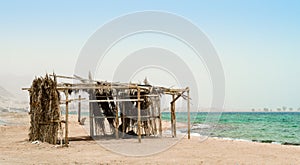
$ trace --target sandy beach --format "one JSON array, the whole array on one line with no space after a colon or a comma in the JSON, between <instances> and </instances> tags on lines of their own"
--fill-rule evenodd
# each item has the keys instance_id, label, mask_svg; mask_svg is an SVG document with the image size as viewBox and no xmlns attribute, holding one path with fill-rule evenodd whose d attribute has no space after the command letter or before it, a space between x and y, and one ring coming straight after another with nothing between
<instances>
[{"instance_id":1,"label":"sandy beach","mask_svg":"<svg viewBox=\"0 0 300 165\"><path fill-rule=\"evenodd\" d=\"M140 157L126 156L112 152L104 148L94 140L78 141L70 141L69 147L61 148L57 146L45 143L33 144L28 141L29 117L26 113L21 114L17 113L1 113L1 119L5 118L11 122L14 121L16 125L4 125L0 126L1 137L0 138L0 164L300 164L300 146L287 146L276 144L270 144L241 141L228 140L213 138L209 138L204 141L200 141L198 137L193 137L189 140L185 137L172 147L162 152L157 153L153 155ZM72 116L70 123L70 136L73 137L86 135L84 128L76 123L76 117ZM168 141L168 139L155 138L156 141ZM122 143L123 139L119 139L118 143ZM145 139L142 143L146 144Z\"/></svg>"}]
</instances>

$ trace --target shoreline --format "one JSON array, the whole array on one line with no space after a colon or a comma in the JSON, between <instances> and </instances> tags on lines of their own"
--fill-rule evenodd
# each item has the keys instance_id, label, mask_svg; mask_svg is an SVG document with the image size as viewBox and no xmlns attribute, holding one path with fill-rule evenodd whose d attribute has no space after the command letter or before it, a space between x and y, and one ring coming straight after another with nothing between
<instances>
[{"instance_id":1,"label":"shoreline","mask_svg":"<svg viewBox=\"0 0 300 165\"><path fill-rule=\"evenodd\" d=\"M297 143L283 142L271 140L259 140L253 139L249 140L249 139L238 138L226 137L208 136L208 138L220 139L225 140L241 141L257 143L270 144L280 145L287 146L296 146L300 147L300 143ZM177 122L177 134L181 134L182 135L187 136L187 132L186 127L187 129L187 124L182 122ZM196 132L193 132L193 126L198 125L205 125L207 124L198 123L193 125L191 125L191 137L203 137L202 135ZM167 123L169 125L171 125L169 120L161 120ZM185 129L186 130L181 130L181 128Z\"/></svg>"},{"instance_id":2,"label":"shoreline","mask_svg":"<svg viewBox=\"0 0 300 165\"><path fill-rule=\"evenodd\" d=\"M30 125L29 120L30 122L29 116L27 112L4 112L0 113L0 127L23 126L28 126ZM270 144L288 146L293 146L300 147L300 143L280 142L281 141L267 140L259 140L253 139L249 140L249 139L238 138L226 137L208 136L208 138L237 141L242 141L255 143ZM187 124L182 122L177 122L177 134L184 135L182 136L187 136L187 132L186 127L187 129ZM163 132L168 132L170 131L171 123L170 121L162 119ZM198 123L194 125L191 125L191 137L204 137L197 132L193 132L193 126L198 125L206 125L201 123ZM68 117L72 118L77 119L77 115L73 114L72 114Z\"/></svg>"},{"instance_id":3,"label":"shoreline","mask_svg":"<svg viewBox=\"0 0 300 165\"><path fill-rule=\"evenodd\" d=\"M213 136L209 137L210 138L217 139L236 141L241 141L255 143L267 144L287 146L292 146L299 147L300 149L300 143L293 143L283 142L283 143L275 141L267 140L260 141L256 140L255 140L239 139L227 137L211 137Z\"/></svg>"},{"instance_id":4,"label":"shoreline","mask_svg":"<svg viewBox=\"0 0 300 165\"><path fill-rule=\"evenodd\" d=\"M178 136L176 143L168 148L163 148L154 154L146 156L125 156L112 152L100 145L95 140L87 141L70 141L70 146L61 148L47 143L32 143L28 141L29 115L27 114L22 116L12 113L5 117L21 121L25 121L24 125L0 126L0 164L90 164L178 164L267 164L296 164L300 164L300 147L296 146L265 143L260 143L210 137L204 140L193 135L189 141L186 136L180 139ZM176 138L156 138L154 139L143 139L141 143L137 143L136 139L104 140L102 142L119 147L118 145L129 143L125 148L132 147L136 145L141 145L147 148L148 144L156 143L163 144L169 141L176 140ZM70 137L82 136L87 135L87 131L77 123L77 116L70 116Z\"/></svg>"}]
</instances>

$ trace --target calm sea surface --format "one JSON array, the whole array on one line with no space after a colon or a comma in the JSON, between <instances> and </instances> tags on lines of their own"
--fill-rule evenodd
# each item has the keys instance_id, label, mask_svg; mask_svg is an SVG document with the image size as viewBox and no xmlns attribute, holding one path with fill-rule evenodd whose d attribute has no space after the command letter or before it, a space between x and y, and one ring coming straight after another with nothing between
<instances>
[{"instance_id":1,"label":"calm sea surface","mask_svg":"<svg viewBox=\"0 0 300 165\"><path fill-rule=\"evenodd\" d=\"M201 113L191 113L191 121L193 125L192 129L192 133L208 133L210 136L215 137L238 139L270 143L292 144L296 145L300 145L300 112L225 112L221 114L216 114L213 123L206 120L215 114L211 113ZM177 122L186 122L187 120L186 113L181 112L176 114ZM166 120L170 120L170 114L164 112L161 117ZM184 132L187 130L182 130L180 131Z\"/></svg>"}]
</instances>

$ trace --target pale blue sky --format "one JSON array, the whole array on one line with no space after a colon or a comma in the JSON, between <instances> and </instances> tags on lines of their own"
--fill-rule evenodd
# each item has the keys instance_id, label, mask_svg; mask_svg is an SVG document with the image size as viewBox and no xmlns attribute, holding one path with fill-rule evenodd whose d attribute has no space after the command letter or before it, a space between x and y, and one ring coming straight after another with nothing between
<instances>
[{"instance_id":1,"label":"pale blue sky","mask_svg":"<svg viewBox=\"0 0 300 165\"><path fill-rule=\"evenodd\" d=\"M238 1L232 0L228 1L188 1L183 2L167 1L149 1L145 2L137 1L118 1L112 2L90 1L47 1L0 1L0 72L1 78L10 75L27 75L32 77L36 75L42 75L46 72L50 72L54 70L58 73L72 75L77 58L82 47L88 38L102 25L119 16L137 11L152 10L166 11L180 15L188 19L204 31L216 48L224 68L226 83L226 99L225 106L230 108L275 107L286 106L296 108L300 107L300 22L300 1ZM0 79L0 85L8 86L4 79Z\"/></svg>"}]
</instances>

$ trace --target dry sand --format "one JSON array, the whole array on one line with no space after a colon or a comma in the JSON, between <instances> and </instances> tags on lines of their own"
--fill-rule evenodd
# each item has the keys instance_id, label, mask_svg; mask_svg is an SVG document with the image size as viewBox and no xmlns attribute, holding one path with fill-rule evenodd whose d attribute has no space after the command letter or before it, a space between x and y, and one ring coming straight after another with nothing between
<instances>
[{"instance_id":1,"label":"dry sand","mask_svg":"<svg viewBox=\"0 0 300 165\"><path fill-rule=\"evenodd\" d=\"M29 120L26 114L22 115L14 113L1 113L0 119L7 118L11 121L14 119L17 124L12 126L0 126L0 164L88 164L300 164L300 147L294 146L286 146L275 144L267 144L211 138L201 142L198 137L192 137L190 141L185 137L172 147L160 153L149 156L138 157L126 156L114 153L102 147L95 141L71 141L69 147L62 148L45 143L33 144L28 141L28 136ZM70 128L70 136L81 136L86 135L85 130L75 122L76 117L73 117ZM155 140L168 142L168 137L163 139L156 138ZM147 144L148 139L143 139L142 144ZM115 143L122 143L122 138L120 140ZM173 141L170 137L169 141ZM137 139L132 139L130 142Z\"/></svg>"}]
</instances>

